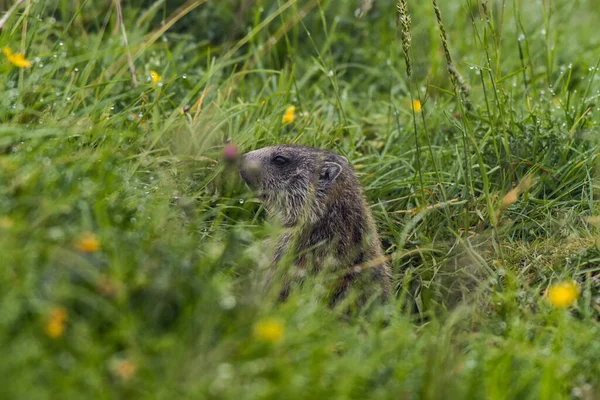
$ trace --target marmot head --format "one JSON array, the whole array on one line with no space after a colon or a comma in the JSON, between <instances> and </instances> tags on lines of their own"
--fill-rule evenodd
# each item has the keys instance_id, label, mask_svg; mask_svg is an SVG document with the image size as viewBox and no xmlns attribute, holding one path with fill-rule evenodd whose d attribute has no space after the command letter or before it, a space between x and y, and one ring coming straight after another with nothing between
<instances>
[{"instance_id":1,"label":"marmot head","mask_svg":"<svg viewBox=\"0 0 600 400\"><path fill-rule=\"evenodd\" d=\"M277 145L263 148L244 154L241 161L240 174L249 187L257 191L269 213L280 217L284 225L291 226L301 222L317 222L326 210L326 199L329 192L349 179L353 173L349 163L345 158L324 150L296 145Z\"/></svg>"}]
</instances>

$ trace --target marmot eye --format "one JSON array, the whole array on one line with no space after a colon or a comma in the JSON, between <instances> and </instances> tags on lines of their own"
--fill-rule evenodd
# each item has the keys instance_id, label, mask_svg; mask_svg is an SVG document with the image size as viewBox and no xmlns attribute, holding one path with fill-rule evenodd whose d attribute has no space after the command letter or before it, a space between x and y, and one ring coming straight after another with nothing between
<instances>
[{"instance_id":1,"label":"marmot eye","mask_svg":"<svg viewBox=\"0 0 600 400\"><path fill-rule=\"evenodd\" d=\"M282 156L275 156L272 160L272 161L275 165L280 166L286 165L289 161L288 159Z\"/></svg>"}]
</instances>

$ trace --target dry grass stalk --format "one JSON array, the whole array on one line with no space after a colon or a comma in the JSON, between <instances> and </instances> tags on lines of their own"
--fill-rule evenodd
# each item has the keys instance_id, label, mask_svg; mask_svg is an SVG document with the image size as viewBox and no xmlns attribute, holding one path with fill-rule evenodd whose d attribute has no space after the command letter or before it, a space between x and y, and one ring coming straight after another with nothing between
<instances>
[{"instance_id":1,"label":"dry grass stalk","mask_svg":"<svg viewBox=\"0 0 600 400\"><path fill-rule=\"evenodd\" d=\"M6 13L0 20L0 32L12 14L18 7L20 4L24 2L24 0L17 0L15 3Z\"/></svg>"},{"instance_id":2,"label":"dry grass stalk","mask_svg":"<svg viewBox=\"0 0 600 400\"><path fill-rule=\"evenodd\" d=\"M133 87L137 87L138 85L134 63L131 54L129 47L125 26L123 21L121 5L121 0L115 0L115 4L117 17L117 25L120 25L121 30L126 51L128 63L130 71L132 78Z\"/></svg>"}]
</instances>

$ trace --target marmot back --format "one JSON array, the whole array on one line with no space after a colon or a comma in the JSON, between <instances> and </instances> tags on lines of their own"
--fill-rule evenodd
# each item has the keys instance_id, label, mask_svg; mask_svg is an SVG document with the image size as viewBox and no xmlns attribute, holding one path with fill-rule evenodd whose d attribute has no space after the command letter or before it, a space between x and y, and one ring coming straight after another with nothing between
<instances>
[{"instance_id":1,"label":"marmot back","mask_svg":"<svg viewBox=\"0 0 600 400\"><path fill-rule=\"evenodd\" d=\"M301 271L317 271L324 269L341 272L343 278L332 294L333 301L342 296L348 286L360 278L362 288L367 296L377 288L367 283L376 283L385 297L391 296L391 275L389 267L384 257L374 221L363 192L352 167L346 159L329 151L297 145L276 145L249 152L242 156L240 175L251 188L257 191L269 214L280 219L287 231L280 236L273 263L276 264L285 254L297 255L296 264ZM358 265L366 266L362 272Z\"/></svg>"}]
</instances>

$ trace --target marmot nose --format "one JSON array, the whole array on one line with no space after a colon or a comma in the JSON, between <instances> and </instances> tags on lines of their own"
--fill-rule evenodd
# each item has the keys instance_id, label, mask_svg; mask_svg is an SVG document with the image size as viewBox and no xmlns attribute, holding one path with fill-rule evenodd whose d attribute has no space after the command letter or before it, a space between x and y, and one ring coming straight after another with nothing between
<instances>
[{"instance_id":1,"label":"marmot nose","mask_svg":"<svg viewBox=\"0 0 600 400\"><path fill-rule=\"evenodd\" d=\"M247 184L252 187L256 187L260 179L262 168L260 161L254 158L250 158L245 154L242 159L240 170L240 175Z\"/></svg>"}]
</instances>

